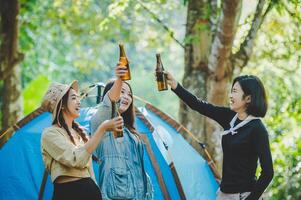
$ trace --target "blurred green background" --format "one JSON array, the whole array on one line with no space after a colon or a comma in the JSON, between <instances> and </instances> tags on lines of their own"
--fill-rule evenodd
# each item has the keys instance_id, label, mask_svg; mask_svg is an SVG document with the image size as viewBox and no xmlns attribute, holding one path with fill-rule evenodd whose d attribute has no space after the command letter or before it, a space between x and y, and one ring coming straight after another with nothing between
<instances>
[{"instance_id":1,"label":"blurred green background","mask_svg":"<svg viewBox=\"0 0 301 200\"><path fill-rule=\"evenodd\" d=\"M186 42L190 39L185 36L187 2L179 0L163 0L143 1L123 0L114 1L108 0L75 0L71 1L57 0L21 0L19 20L20 27L19 42L20 51L25 54L24 60L20 63L21 71L21 83L24 108L24 115L28 114L40 105L41 99L49 84L53 81L67 83L75 79L79 80L80 86L84 88L93 83L106 81L113 76L115 66L118 61L119 55L118 42L125 43L126 52L129 59L132 76L131 84L135 95L142 97L178 120L179 99L170 91L157 92L154 74L156 63L155 53L160 53L164 67L175 75L177 80L181 82L184 72L184 48L173 39L171 35L181 41ZM274 163L275 175L265 195L266 199L278 200L287 199L297 200L301 198L301 63L301 8L300 1L277 1L272 1L275 5L266 18L257 34L252 55L242 74L257 74L264 83L268 93L269 103L268 115L264 120L268 127ZM232 51L236 51L249 29L254 10L258 1L250 1L244 0L239 24ZM166 31L162 25L167 25L172 32ZM160 24L150 11L161 20ZM4 84L0 80L0 87Z\"/></svg>"}]
</instances>

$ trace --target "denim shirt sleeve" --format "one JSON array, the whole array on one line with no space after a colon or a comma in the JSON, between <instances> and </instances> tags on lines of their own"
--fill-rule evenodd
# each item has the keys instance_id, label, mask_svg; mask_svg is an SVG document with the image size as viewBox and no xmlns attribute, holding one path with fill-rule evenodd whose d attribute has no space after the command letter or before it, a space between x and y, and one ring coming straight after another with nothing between
<instances>
[{"instance_id":1,"label":"denim shirt sleeve","mask_svg":"<svg viewBox=\"0 0 301 200\"><path fill-rule=\"evenodd\" d=\"M92 117L90 122L91 130L91 131L92 136L97 129L100 124L106 120L110 119L111 118L112 106L111 100L109 98L108 93L104 96L103 101L98 107L97 111Z\"/></svg>"}]
</instances>

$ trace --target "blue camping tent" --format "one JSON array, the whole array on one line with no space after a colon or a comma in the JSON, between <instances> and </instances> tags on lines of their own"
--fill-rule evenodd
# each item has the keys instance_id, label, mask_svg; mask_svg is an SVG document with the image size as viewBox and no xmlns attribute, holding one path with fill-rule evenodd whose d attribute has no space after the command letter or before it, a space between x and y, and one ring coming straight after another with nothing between
<instances>
[{"instance_id":1,"label":"blue camping tent","mask_svg":"<svg viewBox=\"0 0 301 200\"><path fill-rule=\"evenodd\" d=\"M208 164L190 144L182 137L180 129L174 128L180 125L171 118L150 104L136 110L136 125L147 147L145 153L144 160L147 171L151 178L154 188L154 199L158 200L163 199L170 199L175 200L184 198L183 195L189 200L210 200L215 199L215 195L218 185ZM27 116L11 128L1 133L0 138L0 199L10 200L29 199L37 199L40 188L44 170L44 166L42 160L40 146L40 141L42 130L51 125L51 113L45 112L42 108L38 108L37 110ZM80 117L77 121L89 131L89 121L96 109L92 107L90 108L82 108ZM53 187L49 176L48 176L44 192L43 199L51 199ZM95 170L98 163L94 162ZM97 177L97 169L95 172Z\"/></svg>"}]
</instances>

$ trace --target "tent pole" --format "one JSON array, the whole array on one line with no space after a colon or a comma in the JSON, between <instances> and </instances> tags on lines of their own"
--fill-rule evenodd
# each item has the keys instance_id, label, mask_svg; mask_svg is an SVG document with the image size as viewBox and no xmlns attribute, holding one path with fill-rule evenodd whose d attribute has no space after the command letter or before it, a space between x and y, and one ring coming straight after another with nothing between
<instances>
[{"instance_id":1,"label":"tent pole","mask_svg":"<svg viewBox=\"0 0 301 200\"><path fill-rule=\"evenodd\" d=\"M160 110L147 101L140 97L136 96L134 96L134 98L146 104L147 107L158 115L167 119L168 119L167 122L169 124L174 128L180 133L181 133L180 130L183 129L188 135L190 137L199 144L202 148L205 154L205 158L216 179L218 183L219 181L219 184L221 180L221 176L217 169L217 168L211 156L207 150L204 144L198 140L195 135L191 133L188 129L181 124L180 124L173 119L171 117L164 113Z\"/></svg>"},{"instance_id":2,"label":"tent pole","mask_svg":"<svg viewBox=\"0 0 301 200\"><path fill-rule=\"evenodd\" d=\"M43 199L43 195L47 179L48 173L48 172L45 168L44 172L40 188L38 196L38 200L42 200Z\"/></svg>"},{"instance_id":3,"label":"tent pole","mask_svg":"<svg viewBox=\"0 0 301 200\"><path fill-rule=\"evenodd\" d=\"M177 172L174 164L173 159L168 147L167 142L166 144L160 136L159 134L160 139L162 140L164 146L167 151L169 158L170 156L171 163L169 165L170 168L176 183L177 188L179 192L181 199L182 200L186 200L186 197L184 192L183 187L181 183Z\"/></svg>"},{"instance_id":4,"label":"tent pole","mask_svg":"<svg viewBox=\"0 0 301 200\"><path fill-rule=\"evenodd\" d=\"M168 147L167 143L160 137L160 134L159 137L163 144L168 154L168 156L171 162L169 163L168 164L171 171L177 188L180 196L181 200L186 200L186 197L181 183L177 172L173 162L173 159ZM149 126L150 126L149 129L150 129L152 133L153 131L154 133L155 129L151 122L143 115L142 114L138 114L140 115L138 117L142 118L143 121ZM140 111L136 108L136 112L140 113Z\"/></svg>"},{"instance_id":5,"label":"tent pole","mask_svg":"<svg viewBox=\"0 0 301 200\"><path fill-rule=\"evenodd\" d=\"M165 200L169 200L171 199L169 194L165 183L160 169L157 161L151 148L150 147L150 143L146 135L140 135L140 136L145 143L146 145L146 150L149 156L154 169L154 170L159 182L159 185L163 194L163 196Z\"/></svg>"}]
</instances>

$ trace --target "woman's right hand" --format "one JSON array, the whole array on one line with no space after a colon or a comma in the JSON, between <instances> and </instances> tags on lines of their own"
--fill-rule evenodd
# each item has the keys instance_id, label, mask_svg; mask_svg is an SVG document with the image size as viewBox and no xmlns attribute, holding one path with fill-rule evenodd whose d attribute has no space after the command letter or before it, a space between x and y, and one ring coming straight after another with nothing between
<instances>
[{"instance_id":1,"label":"woman's right hand","mask_svg":"<svg viewBox=\"0 0 301 200\"><path fill-rule=\"evenodd\" d=\"M100 125L107 131L122 131L123 129L123 118L120 116L116 117L112 119L106 120Z\"/></svg>"},{"instance_id":2,"label":"woman's right hand","mask_svg":"<svg viewBox=\"0 0 301 200\"><path fill-rule=\"evenodd\" d=\"M170 87L173 89L176 89L178 82L176 81L171 73L167 71L165 71L165 72L167 76L166 75L167 80L167 84L171 86Z\"/></svg>"},{"instance_id":3,"label":"woman's right hand","mask_svg":"<svg viewBox=\"0 0 301 200\"><path fill-rule=\"evenodd\" d=\"M97 130L95 132L89 140L84 145L88 152L91 154L94 152L98 145L101 139L106 131L122 131L123 125L123 118L120 116L117 117L112 119L106 120L98 126Z\"/></svg>"},{"instance_id":4,"label":"woman's right hand","mask_svg":"<svg viewBox=\"0 0 301 200\"><path fill-rule=\"evenodd\" d=\"M121 79L121 77L122 77L126 74L128 70L127 70L126 66L122 65L122 62L118 62L115 68L115 74L117 78Z\"/></svg>"}]
</instances>

